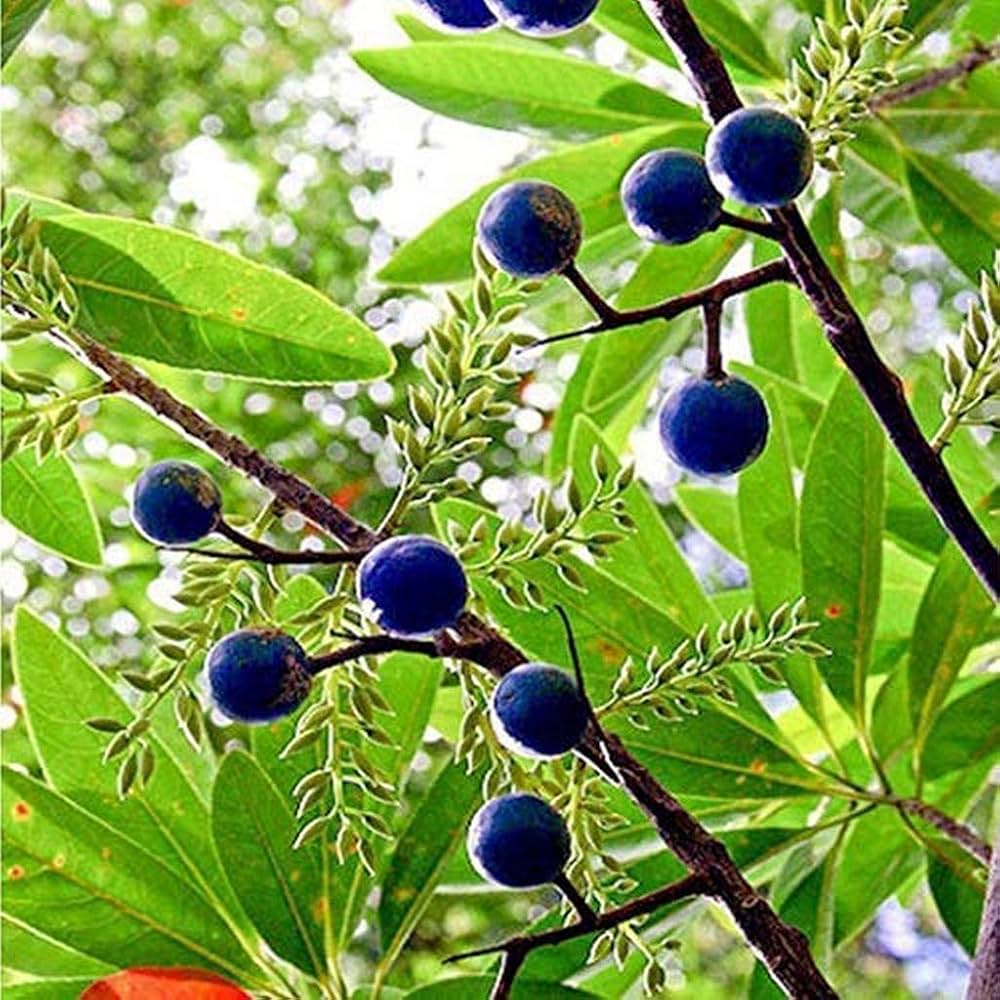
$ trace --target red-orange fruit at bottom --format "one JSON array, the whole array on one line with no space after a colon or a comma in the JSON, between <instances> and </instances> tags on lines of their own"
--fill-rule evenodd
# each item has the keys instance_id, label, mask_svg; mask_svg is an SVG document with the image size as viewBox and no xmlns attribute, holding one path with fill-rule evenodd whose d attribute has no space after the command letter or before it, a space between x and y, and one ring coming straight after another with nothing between
<instances>
[{"instance_id":1,"label":"red-orange fruit at bottom","mask_svg":"<svg viewBox=\"0 0 1000 1000\"><path fill-rule=\"evenodd\" d=\"M80 1000L252 1000L247 992L219 976L202 970L185 968L162 968L148 967L125 970L97 981L90 985L81 996Z\"/></svg>"}]
</instances>

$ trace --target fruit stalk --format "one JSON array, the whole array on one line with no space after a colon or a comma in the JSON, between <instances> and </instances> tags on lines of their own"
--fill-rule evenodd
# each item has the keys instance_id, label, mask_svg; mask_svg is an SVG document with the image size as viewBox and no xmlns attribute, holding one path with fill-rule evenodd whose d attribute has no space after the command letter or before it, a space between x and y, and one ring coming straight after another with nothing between
<instances>
[{"instance_id":1,"label":"fruit stalk","mask_svg":"<svg viewBox=\"0 0 1000 1000\"><path fill-rule=\"evenodd\" d=\"M960 494L943 461L924 436L906 400L901 380L880 358L861 319L820 252L796 206L792 205L767 212L796 283L807 297L824 328L828 341L843 361L880 420L889 437L940 520L993 598L1000 597L1000 556ZM743 105L718 51L705 38L683 0L639 0L644 12L674 52L711 122L717 122Z\"/></svg>"}]
</instances>

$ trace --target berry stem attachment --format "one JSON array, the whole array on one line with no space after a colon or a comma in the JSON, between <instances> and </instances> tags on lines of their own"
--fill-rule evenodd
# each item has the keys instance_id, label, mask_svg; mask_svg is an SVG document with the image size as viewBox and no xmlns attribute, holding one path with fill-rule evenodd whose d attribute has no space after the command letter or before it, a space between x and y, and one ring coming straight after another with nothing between
<instances>
[{"instance_id":1,"label":"berry stem attachment","mask_svg":"<svg viewBox=\"0 0 1000 1000\"><path fill-rule=\"evenodd\" d=\"M723 210L720 215L718 222L719 226L726 226L744 231L770 239L777 239L778 229L770 222L739 216Z\"/></svg>"},{"instance_id":2,"label":"berry stem attachment","mask_svg":"<svg viewBox=\"0 0 1000 1000\"><path fill-rule=\"evenodd\" d=\"M717 301L708 301L703 307L703 313L705 325L705 363L704 374L705 378L714 381L719 381L725 377L721 347L721 323L722 303Z\"/></svg>"},{"instance_id":3,"label":"berry stem attachment","mask_svg":"<svg viewBox=\"0 0 1000 1000\"><path fill-rule=\"evenodd\" d=\"M744 273L674 297L652 305L630 310L620 311L609 305L584 279L571 277L568 270L563 272L591 305L600 321L584 328L536 340L528 349L534 349L558 342L640 324L655 319L670 320L688 311L702 307L709 301L722 302L732 297L769 283L793 280L789 265L779 258ZM591 296L597 297L593 302Z\"/></svg>"},{"instance_id":4,"label":"berry stem attachment","mask_svg":"<svg viewBox=\"0 0 1000 1000\"><path fill-rule=\"evenodd\" d=\"M587 902L583 896L576 888L563 871L553 882L576 912L582 925L594 926L598 919L598 915Z\"/></svg>"},{"instance_id":5,"label":"berry stem attachment","mask_svg":"<svg viewBox=\"0 0 1000 1000\"><path fill-rule=\"evenodd\" d=\"M606 321L615 319L620 315L594 287L576 266L575 262L570 262L561 273L569 281L600 319Z\"/></svg>"}]
</instances>

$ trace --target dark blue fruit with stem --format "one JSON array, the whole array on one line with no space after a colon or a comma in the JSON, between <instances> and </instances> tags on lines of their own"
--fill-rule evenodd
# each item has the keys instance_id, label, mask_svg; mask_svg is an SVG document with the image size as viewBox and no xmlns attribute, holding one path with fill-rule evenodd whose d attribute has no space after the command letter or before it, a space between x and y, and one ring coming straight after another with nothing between
<instances>
[{"instance_id":1,"label":"dark blue fruit with stem","mask_svg":"<svg viewBox=\"0 0 1000 1000\"><path fill-rule=\"evenodd\" d=\"M570 751L579 744L590 717L587 703L573 678L558 667L542 663L530 662L521 665L504 675L494 690L491 700L490 715L494 730L502 744L514 752L533 757L555 757Z\"/></svg>"},{"instance_id":2,"label":"dark blue fruit with stem","mask_svg":"<svg viewBox=\"0 0 1000 1000\"><path fill-rule=\"evenodd\" d=\"M359 565L357 581L358 596L365 614L388 632L403 636L429 635L453 625L464 608L468 593L466 577L460 562L448 548L433 538L411 535L391 538L378 544L367 553Z\"/></svg>"},{"instance_id":3,"label":"dark blue fruit with stem","mask_svg":"<svg viewBox=\"0 0 1000 1000\"><path fill-rule=\"evenodd\" d=\"M497 25L497 19L482 0L415 0L416 6L426 13L435 25L452 31L467 32L484 31Z\"/></svg>"},{"instance_id":4,"label":"dark blue fruit with stem","mask_svg":"<svg viewBox=\"0 0 1000 1000\"><path fill-rule=\"evenodd\" d=\"M730 114L717 124L710 134L706 146L706 158L709 174L714 185L727 196L748 205L766 208L777 208L788 204L795 199L808 184L813 168L813 151L810 138L802 126L793 118L772 108L754 107L741 109Z\"/></svg>"},{"instance_id":5,"label":"dark blue fruit with stem","mask_svg":"<svg viewBox=\"0 0 1000 1000\"><path fill-rule=\"evenodd\" d=\"M487 0L487 4L503 25L519 33L539 37L551 36L568 32L585 21L597 6L599 0Z\"/></svg>"},{"instance_id":6,"label":"dark blue fruit with stem","mask_svg":"<svg viewBox=\"0 0 1000 1000\"><path fill-rule=\"evenodd\" d=\"M142 533L152 541L167 545L191 543L204 537L213 530L219 521L221 509L221 495L211 476L198 466L183 461L162 461L151 466L142 473L135 484L132 503L132 519Z\"/></svg>"},{"instance_id":7,"label":"dark blue fruit with stem","mask_svg":"<svg viewBox=\"0 0 1000 1000\"><path fill-rule=\"evenodd\" d=\"M214 645L207 656L206 665L212 697L216 706L232 719L252 723L268 722L286 715L295 710L309 693L312 681L307 654L295 639L277 630L251 628L230 633Z\"/></svg>"},{"instance_id":8,"label":"dark blue fruit with stem","mask_svg":"<svg viewBox=\"0 0 1000 1000\"><path fill-rule=\"evenodd\" d=\"M765 446L769 427L769 417L763 398L751 384L739 378L728 376L714 378L695 376L682 383L667 396L659 415L660 437L670 456L685 470L704 476L730 475L747 466L759 455Z\"/></svg>"},{"instance_id":9,"label":"dark blue fruit with stem","mask_svg":"<svg viewBox=\"0 0 1000 1000\"><path fill-rule=\"evenodd\" d=\"M712 184L703 158L683 149L665 149L647 153L634 163L621 184L621 199L626 216L632 229L644 239L663 244L683 244L718 226L721 217L723 197Z\"/></svg>"},{"instance_id":10,"label":"dark blue fruit with stem","mask_svg":"<svg viewBox=\"0 0 1000 1000\"><path fill-rule=\"evenodd\" d=\"M467 849L471 863L484 878L499 885L514 888L527 888L552 882L563 870L570 856L570 838L564 819L547 803L534 795L518 793L495 798L480 808L473 818L468 832Z\"/></svg>"},{"instance_id":11,"label":"dark blue fruit with stem","mask_svg":"<svg viewBox=\"0 0 1000 1000\"><path fill-rule=\"evenodd\" d=\"M573 261L579 249L582 236L582 221L571 199L556 187L540 181L526 180L508 183L493 193L481 209L477 224L478 239L488 258L503 271L518 278L541 278L563 270Z\"/></svg>"}]
</instances>

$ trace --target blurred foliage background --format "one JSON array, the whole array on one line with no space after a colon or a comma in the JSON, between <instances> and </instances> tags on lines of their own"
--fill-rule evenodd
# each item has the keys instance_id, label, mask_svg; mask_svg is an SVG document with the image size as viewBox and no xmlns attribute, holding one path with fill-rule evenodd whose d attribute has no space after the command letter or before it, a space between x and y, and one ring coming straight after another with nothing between
<instances>
[{"instance_id":1,"label":"blurred foliage background","mask_svg":"<svg viewBox=\"0 0 1000 1000\"><path fill-rule=\"evenodd\" d=\"M455 202L501 168L548 145L535 137L514 142L492 130L449 124L380 90L350 61L348 46L399 35L382 3L249 0L57 0L5 70L0 98L4 119L4 182L67 201L80 208L152 220L191 229L301 278L357 312L391 344L401 365L393 383L345 384L303 391L157 369L157 377L220 423L288 465L364 520L378 520L400 473L384 435L384 415L400 413L412 357L441 304L436 291L429 298L380 284L372 277L398 242L436 214L422 204L435 184ZM139 629L181 584L176 556L156 554L129 525L126 490L149 461L176 455L214 464L152 419L114 398L86 406L100 426L85 426L73 455L95 503L106 543L104 572L80 570L0 525L4 613L21 599L108 669L142 662L149 652ZM876 231L846 213L834 228L844 247L843 269L881 349L910 382L921 376L938 386L940 341L957 330L970 294L966 280L916 229ZM839 959L847 997L956 997L968 962L943 931L921 890L883 908L874 929ZM552 416L580 352L573 344L541 361L525 354L512 422L495 427L495 445L459 470L487 502L508 515L526 510L542 479ZM531 902L483 893L439 896L408 954L407 976L415 983L436 977L440 955L478 941L485 927L514 926L530 915ZM717 911L707 908L682 943L673 996L703 1000L733 995L753 963ZM696 528L677 504L676 477L642 458L649 428L639 428L634 442L640 470L701 578L715 591L744 584L743 566ZM938 4L939 27L926 36L911 62L927 66L974 34L989 33L991 4ZM800 6L758 0L739 6L764 37L794 51L807 32L811 2ZM643 56L586 28L561 44L588 51L600 63L657 80ZM921 139L995 188L1000 177L998 156L929 131ZM5 760L33 766L5 657L3 718ZM556 289L531 313L530 322L549 330L568 328L584 317L579 305ZM229 513L250 515L262 500L260 491L216 466ZM23 351L24 364L75 380L80 371L55 350L33 345ZM637 250L631 245L594 277L607 290L626 281ZM664 382L699 363L698 351L683 349L665 365ZM305 527L290 514L282 521L286 544L297 544ZM361 980L370 956L363 927L354 956ZM739 314L726 331L737 353L747 337ZM429 741L423 770L445 752L440 741ZM481 159L465 172L448 166L463 157ZM422 175L416 162L444 172L443 177Z\"/></svg>"}]
</instances>

